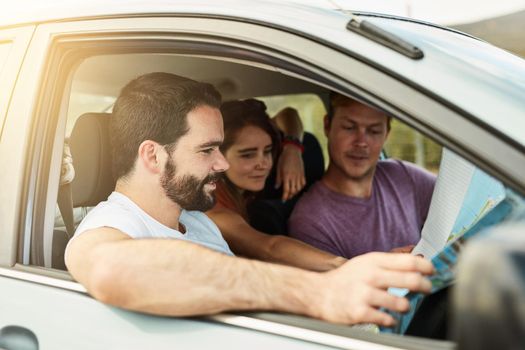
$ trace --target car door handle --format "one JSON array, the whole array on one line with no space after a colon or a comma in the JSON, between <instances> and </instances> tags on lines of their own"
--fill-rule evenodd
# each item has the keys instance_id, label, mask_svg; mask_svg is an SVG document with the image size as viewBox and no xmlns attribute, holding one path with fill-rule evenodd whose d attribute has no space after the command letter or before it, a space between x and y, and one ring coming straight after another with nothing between
<instances>
[{"instance_id":1,"label":"car door handle","mask_svg":"<svg viewBox=\"0 0 525 350\"><path fill-rule=\"evenodd\" d=\"M0 331L0 350L38 350L39 346L37 338L35 334L30 330L26 328L19 326L10 325L3 327Z\"/></svg>"}]
</instances>

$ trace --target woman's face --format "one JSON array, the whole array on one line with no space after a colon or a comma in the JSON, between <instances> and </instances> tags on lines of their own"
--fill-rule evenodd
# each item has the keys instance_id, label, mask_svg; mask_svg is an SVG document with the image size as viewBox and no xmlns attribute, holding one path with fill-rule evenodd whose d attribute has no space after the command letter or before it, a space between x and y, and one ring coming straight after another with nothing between
<instances>
[{"instance_id":1,"label":"woman's face","mask_svg":"<svg viewBox=\"0 0 525 350\"><path fill-rule=\"evenodd\" d=\"M231 182L241 190L258 191L262 190L272 167L272 141L270 136L260 128L255 126L246 126L237 133L235 141L229 149L225 152L225 156L230 165L229 169L226 171L226 175Z\"/></svg>"}]
</instances>

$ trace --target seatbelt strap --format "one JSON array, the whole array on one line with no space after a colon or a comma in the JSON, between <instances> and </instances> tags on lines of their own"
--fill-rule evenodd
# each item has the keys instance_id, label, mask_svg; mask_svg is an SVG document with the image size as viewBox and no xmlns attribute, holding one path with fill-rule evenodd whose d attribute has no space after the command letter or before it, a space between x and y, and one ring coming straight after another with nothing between
<instances>
[{"instance_id":1,"label":"seatbelt strap","mask_svg":"<svg viewBox=\"0 0 525 350\"><path fill-rule=\"evenodd\" d=\"M72 238L75 230L73 210L73 203L72 196L71 183L67 183L60 186L59 188L57 201L59 209L63 219L68 237Z\"/></svg>"}]
</instances>

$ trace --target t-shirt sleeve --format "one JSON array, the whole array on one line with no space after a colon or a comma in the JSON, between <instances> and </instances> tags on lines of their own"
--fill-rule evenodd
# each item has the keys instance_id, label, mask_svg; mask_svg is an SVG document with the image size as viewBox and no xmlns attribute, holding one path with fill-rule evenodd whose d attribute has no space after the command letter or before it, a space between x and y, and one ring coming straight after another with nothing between
<instances>
[{"instance_id":1,"label":"t-shirt sleeve","mask_svg":"<svg viewBox=\"0 0 525 350\"><path fill-rule=\"evenodd\" d=\"M65 256L68 256L67 252L73 241L86 231L103 227L109 227L114 228L133 238L139 238L141 233L145 232L144 225L138 218L133 216L130 212L123 208L107 202L103 204L100 204L91 210L78 227L72 239L70 239L66 247Z\"/></svg>"},{"instance_id":2,"label":"t-shirt sleeve","mask_svg":"<svg viewBox=\"0 0 525 350\"><path fill-rule=\"evenodd\" d=\"M412 179L413 180L417 203L418 207L418 211L419 215L423 222L425 221L427 216L436 181L436 175L427 170L410 163L404 161L404 164Z\"/></svg>"},{"instance_id":3,"label":"t-shirt sleeve","mask_svg":"<svg viewBox=\"0 0 525 350\"><path fill-rule=\"evenodd\" d=\"M141 234L147 230L141 220L126 209L110 203L104 203L104 205L97 206L93 210L89 212L85 219L81 223L75 232L75 237L89 230L104 227L108 227L116 229L129 236L132 238L139 238Z\"/></svg>"}]
</instances>

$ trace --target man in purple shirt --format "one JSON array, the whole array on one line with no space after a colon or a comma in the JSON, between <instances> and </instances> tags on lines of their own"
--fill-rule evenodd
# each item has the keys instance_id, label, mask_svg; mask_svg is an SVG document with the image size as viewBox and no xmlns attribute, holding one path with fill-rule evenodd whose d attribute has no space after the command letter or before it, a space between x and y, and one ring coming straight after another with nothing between
<instances>
[{"instance_id":1,"label":"man in purple shirt","mask_svg":"<svg viewBox=\"0 0 525 350\"><path fill-rule=\"evenodd\" d=\"M409 252L420 238L420 233L427 215L435 182L435 175L410 163L397 160L389 160L379 161L380 154L390 130L390 117L379 111L342 95L334 94L331 98L330 112L325 118L325 133L328 139L330 164L322 179L313 185L297 204L288 222L290 236L337 255L349 258L371 251L386 251Z\"/></svg>"}]
</instances>

